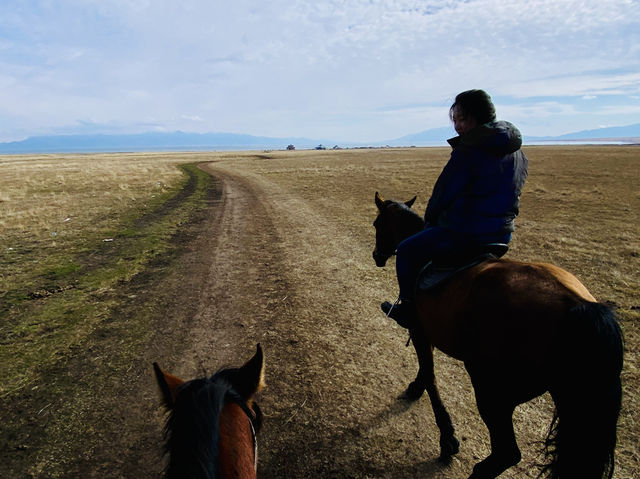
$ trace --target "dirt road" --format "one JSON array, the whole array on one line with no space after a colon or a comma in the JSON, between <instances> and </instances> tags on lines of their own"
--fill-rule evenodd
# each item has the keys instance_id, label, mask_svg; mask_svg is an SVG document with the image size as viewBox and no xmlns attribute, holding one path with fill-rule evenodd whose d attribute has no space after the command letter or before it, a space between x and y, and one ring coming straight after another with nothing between
<instances>
[{"instance_id":1,"label":"dirt road","mask_svg":"<svg viewBox=\"0 0 640 479\"><path fill-rule=\"evenodd\" d=\"M345 235L339 224L334 224L328 215L260 178L241 178L210 164L207 170L224 181L224 207L217 244L218 252L209 274L212 290L206 303L209 307L201 322L226 332L223 340L212 335L195 350L202 356L222 345L225 355L219 355L217 363L222 364L248 356L252 342L261 341L267 357L267 386L261 402L267 415L265 433L261 438L260 473L266 477L383 477L387 472L394 477L415 475L411 471L389 470L389 464L378 464L376 457L394 456L401 450L400 468L418 431L414 426L405 431L402 426L391 435L388 428L393 416L403 414L419 416L428 413L426 401L411 409L394 399L410 379L409 366L413 359L403 347L404 333L394 329L378 311L364 278L373 271L357 268L371 252L371 245L362 245ZM424 439L434 445L432 459L437 456L437 436ZM425 474L436 466L428 463L419 466Z\"/></svg>"},{"instance_id":2,"label":"dirt road","mask_svg":"<svg viewBox=\"0 0 640 479\"><path fill-rule=\"evenodd\" d=\"M393 291L393 269L376 269L371 258L373 235L365 240L353 234L326 209L259 175L240 173L224 162L201 165L215 178L216 193L197 232L184 240L185 252L169 275L151 291L160 309L156 336L132 377L138 377L134 398L122 414L126 424L121 443L102 448L103 467L93 473L113 473L113 457L118 458L117 475L130 477L160 474L161 414L149 363L157 359L164 368L186 378L245 361L259 341L265 350L267 387L258 400L266 415L264 432L259 437L259 476L269 478L336 477L466 477L474 463L487 452L487 436L476 412L469 381L461 365L439 354L437 372L444 399L450 407L462 443L462 452L447 469L438 463L438 434L427 397L411 405L398 398L418 368L412 348L405 348L406 333L379 313L379 302ZM528 469L525 465L504 477L524 477ZM547 420L536 428L545 431Z\"/></svg>"}]
</instances>

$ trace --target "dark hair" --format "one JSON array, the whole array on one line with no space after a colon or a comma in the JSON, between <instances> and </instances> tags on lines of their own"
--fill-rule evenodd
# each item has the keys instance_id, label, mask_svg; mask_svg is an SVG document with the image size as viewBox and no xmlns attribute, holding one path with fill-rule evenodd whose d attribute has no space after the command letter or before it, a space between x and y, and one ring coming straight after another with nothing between
<instances>
[{"instance_id":1,"label":"dark hair","mask_svg":"<svg viewBox=\"0 0 640 479\"><path fill-rule=\"evenodd\" d=\"M453 120L453 115L454 109L458 108L465 115L470 116L476 120L478 124L482 124L496 120L496 115L495 108L489 95L485 91L477 89L472 89L461 93L457 95L453 104L450 109L449 114L451 120Z\"/></svg>"}]
</instances>

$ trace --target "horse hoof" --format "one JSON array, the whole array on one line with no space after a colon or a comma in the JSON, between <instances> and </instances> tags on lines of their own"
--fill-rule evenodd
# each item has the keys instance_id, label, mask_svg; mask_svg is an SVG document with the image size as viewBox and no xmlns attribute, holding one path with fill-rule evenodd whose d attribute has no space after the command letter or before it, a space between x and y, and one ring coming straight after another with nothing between
<instances>
[{"instance_id":1,"label":"horse hoof","mask_svg":"<svg viewBox=\"0 0 640 479\"><path fill-rule=\"evenodd\" d=\"M415 401L419 399L423 394L425 390L424 386L420 386L415 381L411 383L401 397L409 401Z\"/></svg>"},{"instance_id":2,"label":"horse hoof","mask_svg":"<svg viewBox=\"0 0 640 479\"><path fill-rule=\"evenodd\" d=\"M441 465L446 466L450 466L452 463L453 456L451 455L446 455L442 452L438 459L438 461Z\"/></svg>"},{"instance_id":3,"label":"horse hoof","mask_svg":"<svg viewBox=\"0 0 640 479\"><path fill-rule=\"evenodd\" d=\"M452 436L452 437L445 439L441 440L440 444L441 450L441 454L439 458L440 462L446 465L451 464L452 456L458 453L460 444L456 438Z\"/></svg>"}]
</instances>

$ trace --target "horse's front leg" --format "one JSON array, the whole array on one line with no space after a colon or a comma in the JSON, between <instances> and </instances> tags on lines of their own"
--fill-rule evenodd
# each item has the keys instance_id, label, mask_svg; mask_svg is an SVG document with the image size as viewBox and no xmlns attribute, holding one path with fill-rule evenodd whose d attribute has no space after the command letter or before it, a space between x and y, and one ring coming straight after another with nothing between
<instances>
[{"instance_id":1,"label":"horse's front leg","mask_svg":"<svg viewBox=\"0 0 640 479\"><path fill-rule=\"evenodd\" d=\"M434 372L433 347L423 333L411 328L410 332L412 341L414 345L418 359L419 365L419 369L416 378L408 387L404 395L409 400L414 401L420 398L425 389L429 396L437 425L440 431L440 443L441 451L440 460L447 463L453 455L459 451L459 442L455 437L455 431L449 414L441 400L437 386Z\"/></svg>"}]
</instances>

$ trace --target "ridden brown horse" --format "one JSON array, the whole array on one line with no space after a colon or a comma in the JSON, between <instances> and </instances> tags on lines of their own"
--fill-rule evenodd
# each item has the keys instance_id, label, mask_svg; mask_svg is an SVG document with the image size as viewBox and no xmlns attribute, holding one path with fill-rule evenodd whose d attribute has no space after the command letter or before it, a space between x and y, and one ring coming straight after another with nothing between
<instances>
[{"instance_id":1,"label":"ridden brown horse","mask_svg":"<svg viewBox=\"0 0 640 479\"><path fill-rule=\"evenodd\" d=\"M417 400L426 388L440 431L441 459L448 460L459 448L450 417L438 394L433 367L433 346L463 362L473 384L478 410L490 433L491 454L474 467L470 479L494 478L521 460L513 428L512 415L516 406L549 391L557 409L545 444L550 463L542 471L554 478L599 478L612 476L617 423L621 401L622 335L614 313L606 306L597 302L577 278L561 268L548 264L519 262L506 259L489 259L459 273L433 289L417 292L416 303L419 320L409 331L419 360L419 372L406 391L406 397ZM410 207L415 199L405 203L385 200L376 192L375 199L379 212L374 224L376 231L376 247L373 255L377 265L383 267L401 241L425 227L423 221Z\"/></svg>"},{"instance_id":2,"label":"ridden brown horse","mask_svg":"<svg viewBox=\"0 0 640 479\"><path fill-rule=\"evenodd\" d=\"M170 412L165 427L166 451L170 458L165 473L167 478L223 478L256 479L257 459L257 448L256 435L261 426L262 415L253 397L263 386L263 371L264 365L262 349L258 343L255 355L241 367L222 370L210 377L185 381L163 371L157 363L153 364L157 380L165 405Z\"/></svg>"}]
</instances>

